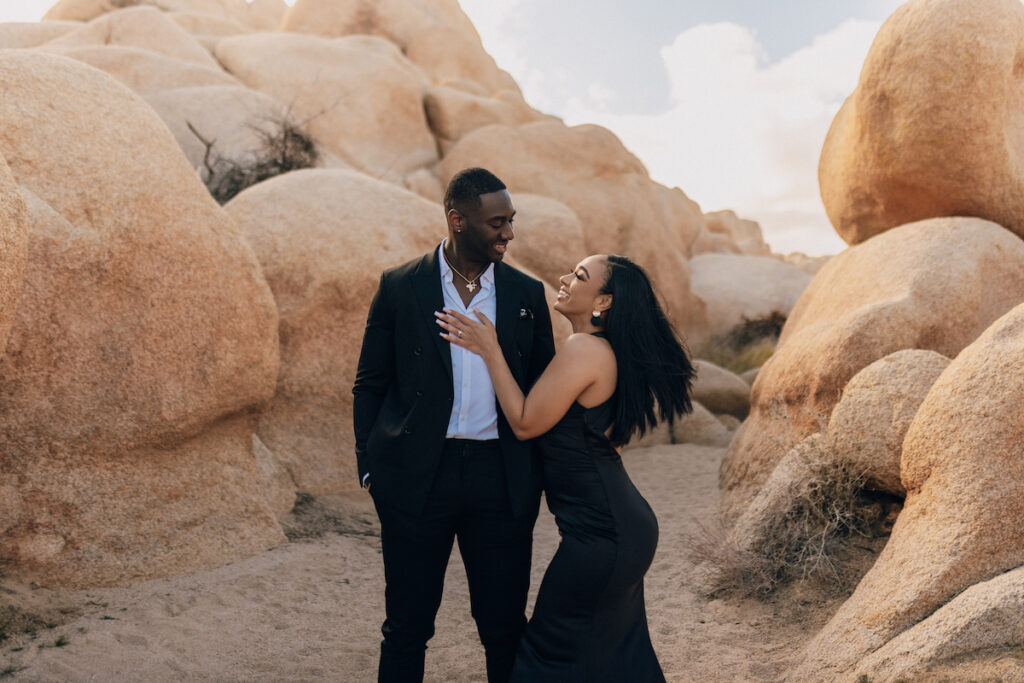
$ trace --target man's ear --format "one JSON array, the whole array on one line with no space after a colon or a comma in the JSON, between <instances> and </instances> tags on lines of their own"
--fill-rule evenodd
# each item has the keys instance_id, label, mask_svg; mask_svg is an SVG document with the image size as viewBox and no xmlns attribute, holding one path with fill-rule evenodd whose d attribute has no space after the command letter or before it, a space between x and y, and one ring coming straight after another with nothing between
<instances>
[{"instance_id":1,"label":"man's ear","mask_svg":"<svg viewBox=\"0 0 1024 683\"><path fill-rule=\"evenodd\" d=\"M465 217L454 208L448 210L447 215L446 215L448 224L450 228L457 232L461 232L465 225Z\"/></svg>"}]
</instances>

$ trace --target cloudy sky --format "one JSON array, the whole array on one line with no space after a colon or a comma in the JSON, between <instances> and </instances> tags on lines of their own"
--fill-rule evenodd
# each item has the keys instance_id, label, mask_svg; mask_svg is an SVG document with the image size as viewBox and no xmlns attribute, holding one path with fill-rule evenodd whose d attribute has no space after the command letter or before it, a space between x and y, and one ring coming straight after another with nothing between
<instances>
[{"instance_id":1,"label":"cloudy sky","mask_svg":"<svg viewBox=\"0 0 1024 683\"><path fill-rule=\"evenodd\" d=\"M816 173L818 155L832 117L855 85L861 64L880 24L902 2L893 0L631 0L460 0L493 57L518 80L529 103L572 124L591 122L610 127L645 164L656 181L681 188L706 211L728 208L760 222L773 249L780 252L834 253L844 246L829 225L818 195ZM0 0L0 21L37 21L54 0Z\"/></svg>"},{"instance_id":2,"label":"cloudy sky","mask_svg":"<svg viewBox=\"0 0 1024 683\"><path fill-rule=\"evenodd\" d=\"M882 21L903 2L896 0L674 0L593 1L583 0L459 0L477 27L489 53L518 80L529 103L572 124L595 122L612 129L645 164L655 179L669 186L679 186L706 211L728 208L760 222L773 249L780 252L834 253L845 246L828 224L817 190L817 160L829 124L845 97L854 89L865 55Z\"/></svg>"}]
</instances>

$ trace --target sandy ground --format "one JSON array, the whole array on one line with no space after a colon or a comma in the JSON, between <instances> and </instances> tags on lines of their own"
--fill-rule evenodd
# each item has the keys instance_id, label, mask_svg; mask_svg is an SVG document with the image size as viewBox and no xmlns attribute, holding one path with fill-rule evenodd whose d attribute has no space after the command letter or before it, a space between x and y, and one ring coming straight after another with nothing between
<instances>
[{"instance_id":1,"label":"sandy ground","mask_svg":"<svg viewBox=\"0 0 1024 683\"><path fill-rule=\"evenodd\" d=\"M14 604L60 625L7 639L0 647L0 676L23 681L374 681L383 612L383 572L372 504L363 494L308 501L292 524L292 536L308 534L262 554L218 568L122 588L60 593L7 581L0 583L0 603ZM661 533L657 555L646 579L647 606L653 642L669 681L779 681L807 641L839 604L791 591L769 603L753 600L710 600L700 597L687 583L691 569L684 543L698 520L710 520L718 503L717 475L722 449L688 446L663 446L627 451L625 458L630 475L658 515ZM484 681L483 655L470 614L465 572L456 551L450 563L436 634L427 652L427 681ZM544 507L537 525L530 609L543 572L558 543L554 521Z\"/></svg>"}]
</instances>

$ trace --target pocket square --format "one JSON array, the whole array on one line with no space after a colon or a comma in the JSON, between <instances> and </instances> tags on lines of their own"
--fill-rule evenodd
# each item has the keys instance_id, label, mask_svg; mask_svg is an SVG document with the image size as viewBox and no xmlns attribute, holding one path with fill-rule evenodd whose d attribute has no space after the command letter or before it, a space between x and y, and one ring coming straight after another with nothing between
<instances>
[{"instance_id":1,"label":"pocket square","mask_svg":"<svg viewBox=\"0 0 1024 683\"><path fill-rule=\"evenodd\" d=\"M534 319L534 314L532 309L526 308L521 308L519 311L519 319Z\"/></svg>"}]
</instances>

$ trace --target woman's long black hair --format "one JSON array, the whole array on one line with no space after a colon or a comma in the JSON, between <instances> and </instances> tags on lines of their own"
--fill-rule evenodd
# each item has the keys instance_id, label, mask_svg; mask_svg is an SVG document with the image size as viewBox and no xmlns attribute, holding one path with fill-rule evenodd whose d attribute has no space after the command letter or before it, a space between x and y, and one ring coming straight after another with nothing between
<instances>
[{"instance_id":1,"label":"woman's long black hair","mask_svg":"<svg viewBox=\"0 0 1024 683\"><path fill-rule=\"evenodd\" d=\"M690 392L695 371L688 358L681 339L667 318L645 272L625 256L608 255L609 272L601 293L614 297L604 319L604 331L616 357L618 372L616 413L609 438L615 445L625 445L635 432L640 436L657 424L658 418L672 422L676 416L692 411Z\"/></svg>"}]
</instances>

